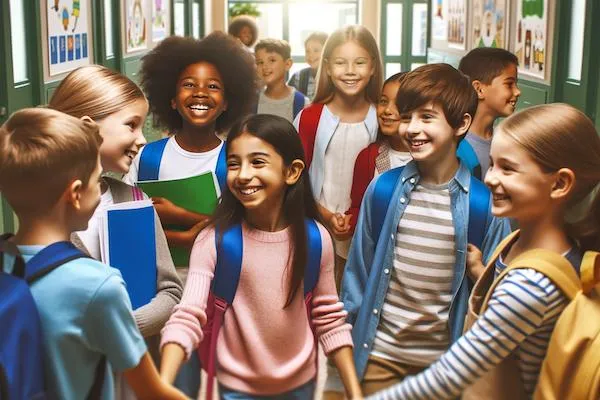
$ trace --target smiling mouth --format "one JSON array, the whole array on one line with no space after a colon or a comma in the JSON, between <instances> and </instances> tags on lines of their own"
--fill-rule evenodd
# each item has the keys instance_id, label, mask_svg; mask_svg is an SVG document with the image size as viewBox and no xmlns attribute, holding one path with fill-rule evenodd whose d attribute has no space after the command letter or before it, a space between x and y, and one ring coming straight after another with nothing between
<instances>
[{"instance_id":1,"label":"smiling mouth","mask_svg":"<svg viewBox=\"0 0 600 400\"><path fill-rule=\"evenodd\" d=\"M194 111L207 111L211 108L209 105L205 104L195 104L188 106L188 108Z\"/></svg>"},{"instance_id":2,"label":"smiling mouth","mask_svg":"<svg viewBox=\"0 0 600 400\"><path fill-rule=\"evenodd\" d=\"M245 196L248 196L253 194L257 192L262 189L259 187L250 187L248 188L238 188L238 192Z\"/></svg>"},{"instance_id":3,"label":"smiling mouth","mask_svg":"<svg viewBox=\"0 0 600 400\"><path fill-rule=\"evenodd\" d=\"M131 150L127 150L126 152L125 150L125 155L131 160L133 160L137 154L137 152Z\"/></svg>"},{"instance_id":4,"label":"smiling mouth","mask_svg":"<svg viewBox=\"0 0 600 400\"><path fill-rule=\"evenodd\" d=\"M513 100L509 101L509 103L513 108L517 106L516 105L517 101L516 100Z\"/></svg>"},{"instance_id":5,"label":"smiling mouth","mask_svg":"<svg viewBox=\"0 0 600 400\"><path fill-rule=\"evenodd\" d=\"M493 201L499 201L508 200L509 198L510 197L505 195L499 194L492 194Z\"/></svg>"},{"instance_id":6,"label":"smiling mouth","mask_svg":"<svg viewBox=\"0 0 600 400\"><path fill-rule=\"evenodd\" d=\"M421 147L426 144L430 142L431 141L425 140L410 140L408 141L411 147L417 148Z\"/></svg>"},{"instance_id":7,"label":"smiling mouth","mask_svg":"<svg viewBox=\"0 0 600 400\"><path fill-rule=\"evenodd\" d=\"M387 125L391 125L396 123L400 121L396 119L387 118L383 117L380 117L380 121L381 120L383 124Z\"/></svg>"}]
</instances>

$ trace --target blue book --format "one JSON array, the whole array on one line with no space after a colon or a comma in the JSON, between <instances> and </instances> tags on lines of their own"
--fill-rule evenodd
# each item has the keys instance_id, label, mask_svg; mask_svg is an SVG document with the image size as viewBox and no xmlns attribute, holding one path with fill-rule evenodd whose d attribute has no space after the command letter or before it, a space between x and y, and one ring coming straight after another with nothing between
<instances>
[{"instance_id":1,"label":"blue book","mask_svg":"<svg viewBox=\"0 0 600 400\"><path fill-rule=\"evenodd\" d=\"M154 209L150 200L143 200L113 204L106 211L103 228L100 237L102 258L104 262L115 268L119 269L126 284L127 291L134 310L149 303L156 296L157 282L156 249L155 234L155 219Z\"/></svg>"}]
</instances>

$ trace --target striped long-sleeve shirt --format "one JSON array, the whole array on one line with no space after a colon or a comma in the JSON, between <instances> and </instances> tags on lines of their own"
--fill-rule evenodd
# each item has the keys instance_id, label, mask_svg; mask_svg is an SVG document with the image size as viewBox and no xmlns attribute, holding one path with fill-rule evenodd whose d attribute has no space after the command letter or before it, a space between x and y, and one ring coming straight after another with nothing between
<instances>
[{"instance_id":1,"label":"striped long-sleeve shirt","mask_svg":"<svg viewBox=\"0 0 600 400\"><path fill-rule=\"evenodd\" d=\"M467 387L493 367L499 364L516 349L526 392L530 395L533 393L550 338L557 320L568 301L565 295L544 275L532 269L520 269L509 272L496 288L489 301L488 307L468 332L450 347L448 351L425 371L367 399L451 399L456 397ZM581 259L579 251L572 250L566 255L573 265L579 266ZM506 267L498 260L497 269L502 269Z\"/></svg>"}]
</instances>

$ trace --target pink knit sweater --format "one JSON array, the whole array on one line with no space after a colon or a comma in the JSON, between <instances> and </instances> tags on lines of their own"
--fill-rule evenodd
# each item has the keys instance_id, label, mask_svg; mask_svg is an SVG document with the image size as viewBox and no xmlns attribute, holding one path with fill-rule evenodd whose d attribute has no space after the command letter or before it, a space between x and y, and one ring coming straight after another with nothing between
<instances>
[{"instance_id":1,"label":"pink knit sweater","mask_svg":"<svg viewBox=\"0 0 600 400\"><path fill-rule=\"evenodd\" d=\"M308 320L301 290L291 305L284 309L287 291L288 258L290 263L290 227L278 232L267 232L253 229L244 224L242 229L244 245L241 276L235 299L230 309L226 312L222 329L217 344L217 379L223 386L239 391L257 395L273 395L291 390L309 381L316 376L315 363L316 352ZM214 229L203 230L197 238L191 253L189 272L182 299L162 331L161 347L168 343L177 343L183 347L188 358L204 337L200 327L206 323L205 309L216 262ZM313 293L313 319L319 339L326 354L344 346L352 346L351 326L345 322L346 313L336 293L333 270L333 249L330 236L323 227L319 226L322 239L322 249L320 276Z\"/></svg>"}]
</instances>

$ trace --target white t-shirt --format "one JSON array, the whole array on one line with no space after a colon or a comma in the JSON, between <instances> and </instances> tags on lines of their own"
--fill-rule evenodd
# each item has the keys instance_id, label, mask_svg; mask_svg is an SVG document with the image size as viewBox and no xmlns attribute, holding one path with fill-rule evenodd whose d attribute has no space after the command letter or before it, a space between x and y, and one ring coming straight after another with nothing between
<instances>
[{"instance_id":1,"label":"white t-shirt","mask_svg":"<svg viewBox=\"0 0 600 400\"><path fill-rule=\"evenodd\" d=\"M319 203L331 212L343 213L351 207L350 195L352 186L354 166L357 157L361 150L369 145L370 137L364 122L350 123L340 122L325 152L324 165L324 181L322 190L319 196ZM336 241L336 253L346 259L351 240Z\"/></svg>"},{"instance_id":2,"label":"white t-shirt","mask_svg":"<svg viewBox=\"0 0 600 400\"><path fill-rule=\"evenodd\" d=\"M200 153L190 152L182 148L175 139L173 135L167 142L163 153L159 170L158 180L166 180L186 178L199 175L211 170L214 179L217 196L220 196L220 188L215 173L219 154L224 144L224 141L214 149L209 151ZM139 162L141 151L135 158L128 173L122 178L123 182L133 185L138 181Z\"/></svg>"},{"instance_id":3,"label":"white t-shirt","mask_svg":"<svg viewBox=\"0 0 600 400\"><path fill-rule=\"evenodd\" d=\"M94 212L88 223L88 228L84 231L75 232L79 237L92 257L97 260L101 260L101 255L99 234L100 230L101 216L108 207L114 203L113 196L110 187L103 194L102 192L100 203Z\"/></svg>"}]
</instances>

